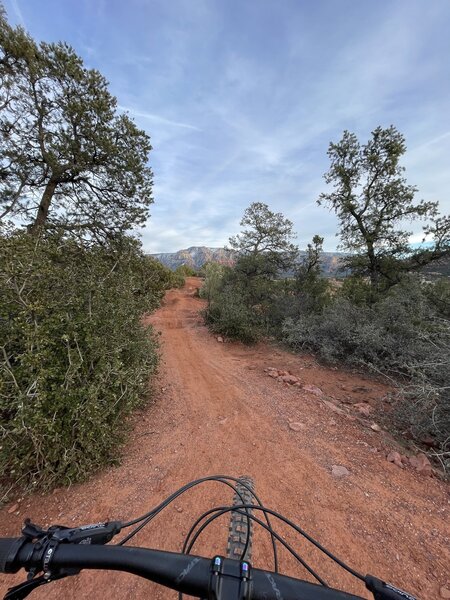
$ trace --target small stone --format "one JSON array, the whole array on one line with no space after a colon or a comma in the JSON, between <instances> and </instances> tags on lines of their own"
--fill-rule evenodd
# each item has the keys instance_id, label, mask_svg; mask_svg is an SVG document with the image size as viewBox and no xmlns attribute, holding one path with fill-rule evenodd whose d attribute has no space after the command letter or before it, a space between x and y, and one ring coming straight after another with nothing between
<instances>
[{"instance_id":1,"label":"small stone","mask_svg":"<svg viewBox=\"0 0 450 600\"><path fill-rule=\"evenodd\" d=\"M267 374L271 377L276 379L277 377L278 379L278 372L276 371L271 371Z\"/></svg>"},{"instance_id":2,"label":"small stone","mask_svg":"<svg viewBox=\"0 0 450 600\"><path fill-rule=\"evenodd\" d=\"M303 423L299 422L293 422L289 423L289 428L294 431L300 431L304 429L305 427L305 425Z\"/></svg>"},{"instance_id":3,"label":"small stone","mask_svg":"<svg viewBox=\"0 0 450 600\"><path fill-rule=\"evenodd\" d=\"M286 375L281 377L281 379L283 382L293 385L291 384L297 383L298 379L295 376L291 375Z\"/></svg>"},{"instance_id":4,"label":"small stone","mask_svg":"<svg viewBox=\"0 0 450 600\"><path fill-rule=\"evenodd\" d=\"M19 509L19 505L20 504L16 503L7 510L8 514L12 514L18 510Z\"/></svg>"},{"instance_id":5,"label":"small stone","mask_svg":"<svg viewBox=\"0 0 450 600\"><path fill-rule=\"evenodd\" d=\"M447 600L450 599L450 589L446 587L442 586L440 589L440 594L441 598L443 598Z\"/></svg>"},{"instance_id":6,"label":"small stone","mask_svg":"<svg viewBox=\"0 0 450 600\"><path fill-rule=\"evenodd\" d=\"M422 474L427 475L432 475L432 467L430 462L427 456L421 452L417 456L412 456L409 458L409 462L412 467L416 469L416 471Z\"/></svg>"},{"instance_id":7,"label":"small stone","mask_svg":"<svg viewBox=\"0 0 450 600\"><path fill-rule=\"evenodd\" d=\"M176 508L176 509L178 513L182 513L183 512L183 508L179 507Z\"/></svg>"},{"instance_id":8,"label":"small stone","mask_svg":"<svg viewBox=\"0 0 450 600\"><path fill-rule=\"evenodd\" d=\"M309 392L317 396L323 396L324 394L322 390L316 386L314 385L304 385L303 388L304 391Z\"/></svg>"},{"instance_id":9,"label":"small stone","mask_svg":"<svg viewBox=\"0 0 450 600\"><path fill-rule=\"evenodd\" d=\"M355 405L356 403L356 399L350 396L346 396L340 399L341 403L349 405Z\"/></svg>"},{"instance_id":10,"label":"small stone","mask_svg":"<svg viewBox=\"0 0 450 600\"><path fill-rule=\"evenodd\" d=\"M366 417L370 417L370 416L372 409L370 405L366 403L356 403L354 406L360 414Z\"/></svg>"},{"instance_id":11,"label":"small stone","mask_svg":"<svg viewBox=\"0 0 450 600\"><path fill-rule=\"evenodd\" d=\"M387 461L393 463L400 468L404 468L404 466L402 462L402 456L399 452L393 451L391 451L387 456Z\"/></svg>"},{"instance_id":12,"label":"small stone","mask_svg":"<svg viewBox=\"0 0 450 600\"><path fill-rule=\"evenodd\" d=\"M377 424L376 423L372 423L370 426L371 429L376 432L380 432L381 431L381 427Z\"/></svg>"},{"instance_id":13,"label":"small stone","mask_svg":"<svg viewBox=\"0 0 450 600\"><path fill-rule=\"evenodd\" d=\"M222 343L224 342L223 338L220 336L217 337L217 342Z\"/></svg>"},{"instance_id":14,"label":"small stone","mask_svg":"<svg viewBox=\"0 0 450 600\"><path fill-rule=\"evenodd\" d=\"M414 468L417 468L419 464L419 463L416 456L411 456L410 458L409 456L409 461L410 465Z\"/></svg>"},{"instance_id":15,"label":"small stone","mask_svg":"<svg viewBox=\"0 0 450 600\"><path fill-rule=\"evenodd\" d=\"M332 475L336 477L341 477L349 475L350 473L346 467L338 465L332 465Z\"/></svg>"},{"instance_id":16,"label":"small stone","mask_svg":"<svg viewBox=\"0 0 450 600\"><path fill-rule=\"evenodd\" d=\"M339 407L334 404L330 401L326 400L322 400L323 403L329 408L333 411L340 414L345 414L345 411L343 410Z\"/></svg>"}]
</instances>

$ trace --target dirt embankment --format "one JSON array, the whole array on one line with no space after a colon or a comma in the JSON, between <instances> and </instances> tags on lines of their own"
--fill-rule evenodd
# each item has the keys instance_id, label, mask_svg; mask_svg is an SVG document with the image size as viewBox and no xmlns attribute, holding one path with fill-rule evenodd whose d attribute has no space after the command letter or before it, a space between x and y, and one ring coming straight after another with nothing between
<instances>
[{"instance_id":1,"label":"dirt embankment","mask_svg":"<svg viewBox=\"0 0 450 600\"><path fill-rule=\"evenodd\" d=\"M263 503L283 513L360 572L370 572L412 592L422 599L440 598L442 588L449 588L450 530L448 487L440 480L419 474L408 466L403 469L385 460L385 453L394 447L388 435L365 426L344 403L376 404L386 391L381 384L344 371L320 367L311 358L291 355L264 344L249 349L238 344L221 343L207 332L198 314L203 302L193 295L199 281L190 279L184 289L169 292L163 306L149 319L162 334L163 362L154 403L137 415L134 430L120 466L103 471L87 483L47 495L27 497L11 515L14 502L0 512L0 535L16 535L25 515L42 524L81 524L107 519L128 519L143 513L184 483L207 474L252 475ZM193 518L214 504L228 503L232 497L218 484L208 484L182 497L135 538L134 544L178 551ZM134 577L120 573L86 572L80 576L46 586L33 594L37 598L176 598L174 593ZM332 585L360 595L370 597L355 580L281 527L287 538ZM204 533L194 550L199 554L223 553L227 534L224 524ZM256 532L253 562L257 566L272 568L268 534ZM295 387L267 375L267 367L290 371L303 384ZM281 551L281 566L291 575L306 578L305 572ZM0 593L19 581L19 577L0 578ZM323 395L306 390L302 385L319 387Z\"/></svg>"}]
</instances>

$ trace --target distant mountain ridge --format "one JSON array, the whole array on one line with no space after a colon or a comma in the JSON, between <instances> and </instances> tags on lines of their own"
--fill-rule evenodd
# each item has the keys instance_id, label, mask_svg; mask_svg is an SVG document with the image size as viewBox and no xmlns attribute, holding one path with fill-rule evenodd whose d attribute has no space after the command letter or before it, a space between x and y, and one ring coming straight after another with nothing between
<instances>
[{"instance_id":1,"label":"distant mountain ridge","mask_svg":"<svg viewBox=\"0 0 450 600\"><path fill-rule=\"evenodd\" d=\"M167 267L173 270L182 265L186 265L194 269L199 269L207 262L216 262L231 266L234 262L235 251L219 248L200 246L193 246L186 249L171 253L163 253L151 254L151 256L158 260ZM325 276L330 277L335 276L340 266L342 260L345 254L336 252L321 252L322 268ZM306 253L300 250L300 260L304 257Z\"/></svg>"},{"instance_id":2,"label":"distant mountain ridge","mask_svg":"<svg viewBox=\"0 0 450 600\"><path fill-rule=\"evenodd\" d=\"M163 253L151 254L152 257L158 260L167 267L173 270L182 265L186 265L192 268L197 269L201 268L206 262L215 262L228 265L234 265L234 252L223 248L217 248L201 246L194 246L172 253Z\"/></svg>"}]
</instances>

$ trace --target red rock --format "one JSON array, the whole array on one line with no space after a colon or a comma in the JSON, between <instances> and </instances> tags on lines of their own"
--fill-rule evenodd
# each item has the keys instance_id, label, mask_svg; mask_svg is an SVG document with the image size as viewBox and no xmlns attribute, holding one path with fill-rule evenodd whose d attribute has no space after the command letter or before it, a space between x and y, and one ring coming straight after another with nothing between
<instances>
[{"instance_id":1,"label":"red rock","mask_svg":"<svg viewBox=\"0 0 450 600\"><path fill-rule=\"evenodd\" d=\"M341 399L341 403L345 404L352 405L356 404L356 400L352 397L347 396L342 398Z\"/></svg>"},{"instance_id":2,"label":"red rock","mask_svg":"<svg viewBox=\"0 0 450 600\"><path fill-rule=\"evenodd\" d=\"M349 475L350 473L346 467L338 465L332 465L332 475L336 477L341 477Z\"/></svg>"},{"instance_id":3,"label":"red rock","mask_svg":"<svg viewBox=\"0 0 450 600\"><path fill-rule=\"evenodd\" d=\"M277 371L279 376L281 377L283 376L290 375L288 371L280 370Z\"/></svg>"},{"instance_id":4,"label":"red rock","mask_svg":"<svg viewBox=\"0 0 450 600\"><path fill-rule=\"evenodd\" d=\"M410 465L414 468L417 468L419 464L418 460L416 456L411 456L410 458L409 456L409 461Z\"/></svg>"},{"instance_id":5,"label":"red rock","mask_svg":"<svg viewBox=\"0 0 450 600\"><path fill-rule=\"evenodd\" d=\"M412 467L416 469L416 471L422 474L427 475L432 475L432 467L430 462L427 456L421 452L417 456L412 456L409 458L409 462Z\"/></svg>"},{"instance_id":6,"label":"red rock","mask_svg":"<svg viewBox=\"0 0 450 600\"><path fill-rule=\"evenodd\" d=\"M12 514L18 510L19 509L19 505L20 504L16 503L7 510L8 514Z\"/></svg>"},{"instance_id":7,"label":"red rock","mask_svg":"<svg viewBox=\"0 0 450 600\"><path fill-rule=\"evenodd\" d=\"M358 403L354 405L358 412L362 415L366 417L370 417L372 411L372 407L369 404L365 403Z\"/></svg>"},{"instance_id":8,"label":"red rock","mask_svg":"<svg viewBox=\"0 0 450 600\"><path fill-rule=\"evenodd\" d=\"M270 371L268 374L269 376L273 378L277 378L278 377L278 373L275 371Z\"/></svg>"},{"instance_id":9,"label":"red rock","mask_svg":"<svg viewBox=\"0 0 450 600\"><path fill-rule=\"evenodd\" d=\"M420 465L422 466L431 465L431 464L426 454L422 453L419 453L417 457L418 460Z\"/></svg>"},{"instance_id":10,"label":"red rock","mask_svg":"<svg viewBox=\"0 0 450 600\"><path fill-rule=\"evenodd\" d=\"M345 411L343 410L339 407L334 404L330 401L326 400L322 400L323 403L329 408L333 411L340 414L345 414Z\"/></svg>"},{"instance_id":11,"label":"red rock","mask_svg":"<svg viewBox=\"0 0 450 600\"><path fill-rule=\"evenodd\" d=\"M304 429L305 427L305 425L303 423L299 422L292 422L289 424L289 428L294 431L300 431Z\"/></svg>"},{"instance_id":12,"label":"red rock","mask_svg":"<svg viewBox=\"0 0 450 600\"><path fill-rule=\"evenodd\" d=\"M322 390L316 386L314 385L304 385L303 388L304 391L309 392L317 396L323 396L324 394Z\"/></svg>"},{"instance_id":13,"label":"red rock","mask_svg":"<svg viewBox=\"0 0 450 600\"><path fill-rule=\"evenodd\" d=\"M391 451L387 456L387 461L393 463L397 466L403 469L402 456L400 453L395 451Z\"/></svg>"},{"instance_id":14,"label":"red rock","mask_svg":"<svg viewBox=\"0 0 450 600\"><path fill-rule=\"evenodd\" d=\"M291 384L297 383L298 379L295 376L291 375L285 375L281 377L281 379L283 382L293 385Z\"/></svg>"}]
</instances>

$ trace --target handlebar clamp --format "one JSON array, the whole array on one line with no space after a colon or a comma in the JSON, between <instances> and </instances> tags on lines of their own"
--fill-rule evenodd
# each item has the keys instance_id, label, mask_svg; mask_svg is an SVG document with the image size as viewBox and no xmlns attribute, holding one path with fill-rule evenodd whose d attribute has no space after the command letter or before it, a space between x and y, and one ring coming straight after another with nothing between
<instances>
[{"instance_id":1,"label":"handlebar clamp","mask_svg":"<svg viewBox=\"0 0 450 600\"><path fill-rule=\"evenodd\" d=\"M246 600L250 600L251 582L251 566L249 562L245 561L238 561L230 559L225 559L221 556L216 556L212 559L210 573L211 571L210 579L208 600L227 600L231 599Z\"/></svg>"}]
</instances>

